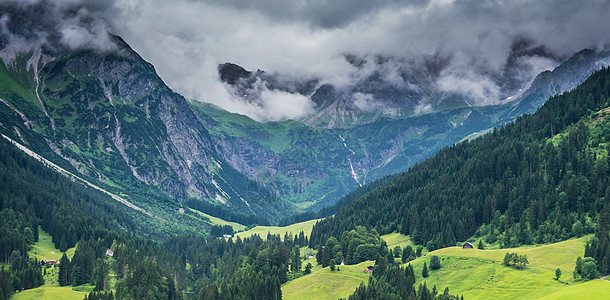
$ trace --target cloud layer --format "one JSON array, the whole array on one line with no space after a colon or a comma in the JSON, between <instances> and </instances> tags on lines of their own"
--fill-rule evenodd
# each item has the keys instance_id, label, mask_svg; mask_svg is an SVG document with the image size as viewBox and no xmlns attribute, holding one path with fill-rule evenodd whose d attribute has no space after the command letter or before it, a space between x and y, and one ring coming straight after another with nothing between
<instances>
[{"instance_id":1,"label":"cloud layer","mask_svg":"<svg viewBox=\"0 0 610 300\"><path fill-rule=\"evenodd\" d=\"M102 0L65 0L56 2L58 7L79 6L68 22L61 22L59 26L64 44L74 47L85 44L100 48L108 44L104 40L99 44L99 32L109 28L112 33L120 35L137 51L155 66L163 79L173 88L188 97L215 103L231 111L247 114L259 120L274 120L300 117L314 106L304 97L284 92L262 91L263 101L252 105L233 95L218 79L217 69L218 63L233 62L251 70L261 69L297 77L314 78L340 86L348 86L364 76L362 72L371 72L371 68L360 68L345 59L348 54L357 57L391 57L396 62L411 62L393 67L382 63L385 76L396 84L411 84L394 71L409 72L414 62L426 62L438 58L444 64L433 77L440 91L457 92L470 98L474 105L496 103L511 88L499 83L499 79L514 78L517 85L530 79L539 72L555 66L568 56L582 49L604 46L610 41L610 0L579 1L563 0L516 1L493 0L432 0L428 1L354 0L350 1L312 0L291 1L277 0L252 0L248 1L226 0ZM366 109L377 107L376 99L360 98L354 100ZM105 22L84 22L83 13Z\"/></svg>"}]
</instances>

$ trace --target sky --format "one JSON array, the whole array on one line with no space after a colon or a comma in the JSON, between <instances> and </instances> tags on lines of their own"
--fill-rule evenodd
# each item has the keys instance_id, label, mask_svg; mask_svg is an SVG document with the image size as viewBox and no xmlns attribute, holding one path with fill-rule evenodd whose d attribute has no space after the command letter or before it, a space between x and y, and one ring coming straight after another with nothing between
<instances>
[{"instance_id":1,"label":"sky","mask_svg":"<svg viewBox=\"0 0 610 300\"><path fill-rule=\"evenodd\" d=\"M62 42L70 47L109 47L103 33L107 31L120 36L145 59L153 64L161 77L170 87L187 97L216 104L230 111L245 114L261 121L299 118L311 112L314 105L307 96L274 90L262 90L260 103L246 103L218 79L217 64L231 62L250 70L263 70L299 78L315 79L341 87L349 86L380 67L373 64L365 68L358 68L345 59L347 54L359 57L391 56L390 62L399 65L406 60L421 61L431 57L442 57L447 63L435 80L436 86L443 91L461 93L470 97L475 105L496 104L501 93L496 79L505 74L508 63L514 56L516 43L525 41L526 48L544 50L526 52L517 58L525 81L531 80L537 73L554 67L574 53L585 48L605 47L610 39L610 1L539 0L535 1L509 0L424 0L404 1L382 0L199 0L0 0L13 5L30 5L41 1L55 13L45 13L46 18L56 17ZM385 65L382 70L389 80L401 81L400 77L392 76L393 67ZM354 95L355 102L368 104L368 95ZM71 18L65 18L65 11L72 11ZM0 26L5 22L0 17Z\"/></svg>"}]
</instances>

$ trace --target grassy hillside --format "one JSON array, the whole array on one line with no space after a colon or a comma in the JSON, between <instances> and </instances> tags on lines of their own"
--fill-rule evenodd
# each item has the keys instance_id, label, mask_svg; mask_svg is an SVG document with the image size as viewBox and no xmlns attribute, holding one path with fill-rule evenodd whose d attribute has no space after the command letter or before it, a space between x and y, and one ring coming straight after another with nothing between
<instances>
[{"instance_id":1,"label":"grassy hillside","mask_svg":"<svg viewBox=\"0 0 610 300\"><path fill-rule=\"evenodd\" d=\"M416 285L425 282L430 288L435 285L440 291L449 286L451 294L464 295L464 299L534 299L544 297L544 299L601 299L610 294L610 282L595 280L588 282L575 281L572 274L577 256L584 256L584 246L590 235L553 244L505 249L489 250L463 249L459 247L449 247L430 252L427 256L411 262L416 274ZM367 282L368 275L361 271L374 262L365 262L354 266L341 266L341 272L330 272L329 268L319 269L315 267L312 274L301 277L289 282L282 287L283 299L336 299L340 297L346 297L354 291L361 281ZM530 263L524 271L501 265L505 252L514 252L527 255ZM382 236L390 248L399 245L403 247L412 243L407 236L395 233ZM441 259L441 269L430 271L430 276L425 279L421 276L424 261L429 265L430 255L438 255ZM568 284L554 280L554 271L558 266L562 271L561 281L566 281Z\"/></svg>"},{"instance_id":2,"label":"grassy hillside","mask_svg":"<svg viewBox=\"0 0 610 300\"><path fill-rule=\"evenodd\" d=\"M255 234L260 235L264 240L266 237L268 232L275 235L279 234L282 238L286 233L290 233L293 235L298 234L302 231L304 232L305 236L309 237L311 233L313 226L320 219L316 219L298 223L283 227L273 226L256 226L249 230L235 234L243 239L243 238L251 236Z\"/></svg>"},{"instance_id":3,"label":"grassy hillside","mask_svg":"<svg viewBox=\"0 0 610 300\"><path fill-rule=\"evenodd\" d=\"M367 261L356 265L344 266L339 266L340 271L331 272L328 267L314 271L311 274L301 277L289 282L282 287L282 298L286 300L315 299L323 300L324 299L337 299L343 297L347 297L359 286L361 282L367 282L370 274L362 272L369 266L373 265L375 262Z\"/></svg>"},{"instance_id":4,"label":"grassy hillside","mask_svg":"<svg viewBox=\"0 0 610 300\"><path fill-rule=\"evenodd\" d=\"M409 236L408 236L398 233L394 232L396 233L385 234L387 235L382 235L381 238L387 243L388 249L392 249L397 246L404 248L408 245L415 246L415 244L410 240Z\"/></svg>"},{"instance_id":5,"label":"grassy hillside","mask_svg":"<svg viewBox=\"0 0 610 300\"><path fill-rule=\"evenodd\" d=\"M610 282L605 281L601 280L594 280L582 284L570 286L562 289L558 291L546 296L539 299L549 300L564 299L562 300L581 299L604 299L609 297L610 293Z\"/></svg>"},{"instance_id":6,"label":"grassy hillside","mask_svg":"<svg viewBox=\"0 0 610 300\"><path fill-rule=\"evenodd\" d=\"M190 211L198 215L208 219L208 223L212 225L221 225L219 226L229 225L234 229L232 230L239 231L244 230L247 226L234 222L227 221L217 217L212 216L196 210L189 208Z\"/></svg>"},{"instance_id":7,"label":"grassy hillside","mask_svg":"<svg viewBox=\"0 0 610 300\"><path fill-rule=\"evenodd\" d=\"M417 284L425 282L429 286L436 285L438 289L450 288L452 294L463 294L465 299L513 299L524 298L533 299L543 297L550 299L555 299L566 297L565 299L599 299L594 295L610 295L610 282L605 282L598 280L583 283L579 281L575 282L572 275L577 257L584 255L584 245L589 236L553 244L540 246L532 246L509 249L488 250L464 249L457 247L444 248L429 253L427 257L420 258L412 262L417 278ZM519 270L509 267L503 266L501 262L506 252L514 252L527 255L530 265L524 270ZM421 273L424 261L429 265L430 255L438 255L441 259L441 270L430 271L430 275L427 279L422 278ZM565 281L570 284L563 283L554 279L554 271L558 266L562 271L561 281ZM589 291L589 287L595 286L596 291ZM580 294L581 290L588 293Z\"/></svg>"},{"instance_id":8,"label":"grassy hillside","mask_svg":"<svg viewBox=\"0 0 610 300\"><path fill-rule=\"evenodd\" d=\"M70 286L65 287L53 286L41 286L41 287L20 292L13 295L12 300L48 300L60 299L65 300L82 300L88 292L77 291L73 290Z\"/></svg>"},{"instance_id":9,"label":"grassy hillside","mask_svg":"<svg viewBox=\"0 0 610 300\"><path fill-rule=\"evenodd\" d=\"M486 250L470 249L463 249L460 247L449 247L430 252L427 256L436 255L443 257L450 257L473 258L501 263L506 252L515 252L521 255L523 254L527 255L530 267L535 267L554 271L558 267L562 269L564 273L566 272L570 273L574 270L575 261L578 256L584 257L584 248L586 241L592 236L588 236L580 238L573 239L553 244L538 246L527 246L509 249Z\"/></svg>"},{"instance_id":10,"label":"grassy hillside","mask_svg":"<svg viewBox=\"0 0 610 300\"><path fill-rule=\"evenodd\" d=\"M30 257L36 258L39 260L60 260L63 253L58 250L55 246L50 235L43 230L39 228L39 241L35 243L31 250L28 253ZM72 247L66 251L66 255L71 258L74 254L76 247Z\"/></svg>"}]
</instances>

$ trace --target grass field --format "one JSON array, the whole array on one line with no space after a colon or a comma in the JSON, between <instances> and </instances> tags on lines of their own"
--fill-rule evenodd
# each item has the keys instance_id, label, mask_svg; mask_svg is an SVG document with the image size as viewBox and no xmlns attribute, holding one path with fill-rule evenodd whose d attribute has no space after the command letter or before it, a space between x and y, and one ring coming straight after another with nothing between
<instances>
[{"instance_id":1,"label":"grass field","mask_svg":"<svg viewBox=\"0 0 610 300\"><path fill-rule=\"evenodd\" d=\"M194 213L209 219L209 223L213 225L222 225L220 226L228 225L232 226L234 231L239 231L244 230L247 226L234 222L227 221L204 213L193 209L189 208L190 211Z\"/></svg>"},{"instance_id":2,"label":"grass field","mask_svg":"<svg viewBox=\"0 0 610 300\"><path fill-rule=\"evenodd\" d=\"M51 300L59 299L66 300L82 300L88 292L82 292L73 290L70 286L66 287L52 286L43 286L33 289L27 290L14 294L11 298L11 300L28 300L32 299Z\"/></svg>"},{"instance_id":3,"label":"grass field","mask_svg":"<svg viewBox=\"0 0 610 300\"><path fill-rule=\"evenodd\" d=\"M302 231L304 232L305 236L309 237L311 233L313 226L319 219L316 219L294 224L287 226L283 227L271 226L257 226L249 230L235 234L243 239L243 238L258 234L264 239L266 238L268 231L272 234L284 236L288 232L293 235L298 234Z\"/></svg>"},{"instance_id":4,"label":"grass field","mask_svg":"<svg viewBox=\"0 0 610 300\"><path fill-rule=\"evenodd\" d=\"M397 246L399 246L404 249L407 245L410 245L415 248L415 244L410 240L409 236L404 235L399 233L389 233L391 234L382 235L381 238L387 243L388 249L392 249Z\"/></svg>"},{"instance_id":5,"label":"grass field","mask_svg":"<svg viewBox=\"0 0 610 300\"><path fill-rule=\"evenodd\" d=\"M572 275L576 258L584 255L584 246L589 236L548 245L519 247L510 249L489 250L463 249L459 247L449 247L430 252L426 257L421 257L411 262L416 274L416 286L424 282L431 288L435 285L440 292L449 287L451 294L463 295L465 299L564 299L610 299L610 283L598 279L587 282L575 281ZM315 264L315 259L309 259L314 266L312 274L295 279L285 284L282 288L284 299L335 299L349 296L363 280L365 284L369 275L362 272L368 265L373 265L372 261L353 266L341 266L341 272L332 272ZM526 254L530 263L524 271L501 265L505 252L516 252L520 254ZM395 233L382 236L390 248L412 244L408 236ZM425 279L421 276L424 261L429 265L430 255L438 255L441 259L441 269L430 271L430 276ZM561 280L570 284L563 283L554 279L554 271L558 266L563 272Z\"/></svg>"},{"instance_id":6,"label":"grass field","mask_svg":"<svg viewBox=\"0 0 610 300\"><path fill-rule=\"evenodd\" d=\"M29 256L37 258L39 260L46 259L55 260L60 260L63 253L58 250L55 246L50 235L41 229L39 229L39 241L35 243L31 250L29 252ZM71 258L74 254L76 247L74 247L67 250L66 252L67 256Z\"/></svg>"},{"instance_id":7,"label":"grass field","mask_svg":"<svg viewBox=\"0 0 610 300\"><path fill-rule=\"evenodd\" d=\"M465 257L476 258L501 262L507 252L515 252L521 255L526 254L528 258L530 267L537 267L554 271L558 266L564 272L570 273L574 270L575 261L578 256L584 256L584 248L586 241L590 236L569 240L553 244L538 246L530 246L508 249L489 250L467 249L463 249L460 247L449 247L430 252L428 255L432 255L456 257Z\"/></svg>"},{"instance_id":8,"label":"grass field","mask_svg":"<svg viewBox=\"0 0 610 300\"><path fill-rule=\"evenodd\" d=\"M610 298L610 282L605 281L597 279L581 284L570 286L567 287L549 295L541 298L541 299L546 300L554 300L559 299L563 300L580 299L606 299Z\"/></svg>"},{"instance_id":9,"label":"grass field","mask_svg":"<svg viewBox=\"0 0 610 300\"><path fill-rule=\"evenodd\" d=\"M321 269L316 269L310 274L296 279L285 284L282 288L282 299L290 300L311 299L317 299L321 300L328 299L336 299L349 296L362 282L367 282L370 274L362 272L366 267L375 264L369 261L355 265L347 266L339 266L340 271L331 272L329 267Z\"/></svg>"},{"instance_id":10,"label":"grass field","mask_svg":"<svg viewBox=\"0 0 610 300\"><path fill-rule=\"evenodd\" d=\"M490 250L464 249L457 247L445 248L430 252L427 257L420 258L412 262L417 278L417 285L424 282L430 287L436 285L439 290L449 287L451 293L462 295L467 299L535 299L543 297L550 299L604 299L598 295L610 295L610 283L597 280L583 283L579 281L575 282L572 276L576 258L584 255L584 245L589 236L553 244L540 246L530 246L510 249ZM525 270L519 270L501 265L505 252L516 252L520 254L526 254L530 263ZM430 272L430 276L425 279L421 277L421 271L424 262L429 263L430 255L438 255L441 259L441 269ZM562 283L554 279L554 271L557 267L561 268L563 274L561 280L571 284ZM588 286L594 287L596 291L590 291Z\"/></svg>"}]
</instances>

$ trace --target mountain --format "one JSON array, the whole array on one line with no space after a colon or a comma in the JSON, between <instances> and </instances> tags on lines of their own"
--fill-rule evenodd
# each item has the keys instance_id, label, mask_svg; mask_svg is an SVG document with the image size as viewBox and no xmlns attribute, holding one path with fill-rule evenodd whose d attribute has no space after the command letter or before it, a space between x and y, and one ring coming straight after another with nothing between
<instances>
[{"instance_id":1,"label":"mountain","mask_svg":"<svg viewBox=\"0 0 610 300\"><path fill-rule=\"evenodd\" d=\"M119 37L109 36L106 44L93 47L72 48L61 39L61 34L34 21L33 11L23 11L9 5L8 33L1 36L0 93L0 132L61 167L112 193L119 195L148 211L157 210L156 215L187 206L246 223L273 223L294 213L313 212L332 205L351 191L379 178L404 171L453 143L485 133L539 107L547 97L572 88L594 71L610 61L608 51L583 50L551 72L541 73L527 89L518 71L526 67L518 59L525 56L554 57L542 49L513 45L511 59L504 70L494 79L500 87L499 95L514 97L497 105L471 106L472 99L460 94L443 91L437 83L446 71L446 58L434 56L419 60L390 57L345 55L345 59L363 74L346 87L335 86L315 78L298 78L260 70L250 71L229 62L218 66L219 77L232 93L255 105L261 100L261 93L269 90L309 97L315 104L315 112L300 119L277 122L260 122L193 100L188 101L165 85L152 66L144 60ZM43 40L36 38L36 31L50 31ZM164 208L159 208L158 202L169 204ZM15 40L18 35L25 41Z\"/></svg>"},{"instance_id":2,"label":"mountain","mask_svg":"<svg viewBox=\"0 0 610 300\"><path fill-rule=\"evenodd\" d=\"M597 224L599 243L595 243L600 263L600 272L609 273L610 256L601 255L607 248L607 233L609 206L610 153L607 143L610 139L610 70L606 67L594 74L575 90L551 98L533 115L525 115L481 138L456 144L442 150L432 157L350 203L333 216L325 219L314 226L310 240L310 248L322 245L331 237L339 239L344 232L359 226L375 229L381 234L397 231L410 237L412 241L431 250L456 244L473 236L484 239L489 243L499 243L502 248L537 243L550 243L594 232Z\"/></svg>"},{"instance_id":3,"label":"mountain","mask_svg":"<svg viewBox=\"0 0 610 300\"><path fill-rule=\"evenodd\" d=\"M69 51L61 48L54 51L35 46L19 49L10 45L0 50L2 83L0 87L1 111L1 132L61 166L111 190L129 195L149 192L175 198L178 203L189 196L230 208L234 211L276 219L292 210L289 206L282 205L276 197L234 169L219 156L208 133L183 97L170 90L157 75L152 65L146 62L118 37L112 37L117 49L110 51L88 50Z\"/></svg>"},{"instance_id":4,"label":"mountain","mask_svg":"<svg viewBox=\"0 0 610 300\"><path fill-rule=\"evenodd\" d=\"M456 94L452 99L447 98L426 112L414 113L396 104L406 105L408 100L395 101L389 95L405 97L408 93L394 90L378 76L364 80L356 88L361 92L375 88L379 91L386 90L386 99L378 92L378 98L387 100L385 107L394 107L398 113L386 114L382 111L373 113L351 110L351 119L360 121L333 127L327 122L322 126L308 124L309 117L300 120L279 122L257 122L245 116L229 113L212 105L189 101L196 113L203 119L223 158L236 169L247 176L272 188L283 199L293 203L301 209L312 211L331 205L350 191L384 176L405 171L411 166L433 155L446 146L490 132L494 128L515 120L520 114L531 113L541 106L549 97L570 90L583 81L592 73L610 62L610 52L603 50L582 50L553 70L539 74L528 87L519 90L516 80L509 80L511 88L506 87L505 93L515 93L511 98L497 105L479 106L468 106ZM269 89L299 94L310 97L317 105L315 114L333 114L335 119L343 116L326 110L329 105L340 105L337 99L341 98L342 103L354 102L350 97L354 92L341 90L327 84L320 85L312 92L315 80L307 80L300 84L293 78L283 78L281 74L270 75L260 70L253 72L233 64L227 63L219 66L219 78L237 95L248 95L247 101L260 101L252 87L254 83ZM426 73L430 73L435 69L430 61ZM432 92L434 86L429 82L424 85ZM417 98L425 95L408 94ZM428 77L421 71L421 77Z\"/></svg>"}]
</instances>

